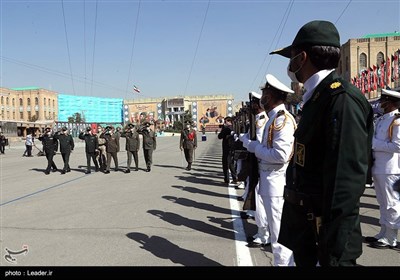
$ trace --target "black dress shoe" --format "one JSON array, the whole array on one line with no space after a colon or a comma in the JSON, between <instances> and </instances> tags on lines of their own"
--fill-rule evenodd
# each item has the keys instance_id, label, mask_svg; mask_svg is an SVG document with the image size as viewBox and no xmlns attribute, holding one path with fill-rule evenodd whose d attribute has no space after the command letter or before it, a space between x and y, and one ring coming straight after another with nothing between
<instances>
[{"instance_id":1,"label":"black dress shoe","mask_svg":"<svg viewBox=\"0 0 400 280\"><path fill-rule=\"evenodd\" d=\"M137 167L133 170L135 171L138 171L139 169Z\"/></svg>"},{"instance_id":2,"label":"black dress shoe","mask_svg":"<svg viewBox=\"0 0 400 280\"><path fill-rule=\"evenodd\" d=\"M49 175L51 173L48 171L43 172L47 175Z\"/></svg>"},{"instance_id":3,"label":"black dress shoe","mask_svg":"<svg viewBox=\"0 0 400 280\"><path fill-rule=\"evenodd\" d=\"M126 173L130 173L130 169L127 169L123 172Z\"/></svg>"},{"instance_id":4,"label":"black dress shoe","mask_svg":"<svg viewBox=\"0 0 400 280\"><path fill-rule=\"evenodd\" d=\"M244 201L244 199L240 196L238 196L237 199L239 201Z\"/></svg>"},{"instance_id":5,"label":"black dress shoe","mask_svg":"<svg viewBox=\"0 0 400 280\"><path fill-rule=\"evenodd\" d=\"M381 249L390 249L394 248L394 247L388 244L384 243L380 241L375 241L377 242L370 243L370 246L374 248Z\"/></svg>"},{"instance_id":6,"label":"black dress shoe","mask_svg":"<svg viewBox=\"0 0 400 280\"><path fill-rule=\"evenodd\" d=\"M378 239L372 236L367 236L366 238L365 236L365 241L369 243L377 242L378 240Z\"/></svg>"},{"instance_id":7,"label":"black dress shoe","mask_svg":"<svg viewBox=\"0 0 400 280\"><path fill-rule=\"evenodd\" d=\"M247 235L246 240L248 243L252 243L253 242L255 238L252 236L248 236Z\"/></svg>"},{"instance_id":8,"label":"black dress shoe","mask_svg":"<svg viewBox=\"0 0 400 280\"><path fill-rule=\"evenodd\" d=\"M246 219L250 218L249 214L248 216L246 212L240 212L240 216L242 219Z\"/></svg>"},{"instance_id":9,"label":"black dress shoe","mask_svg":"<svg viewBox=\"0 0 400 280\"><path fill-rule=\"evenodd\" d=\"M52 169L52 172L57 172L59 170L57 169Z\"/></svg>"},{"instance_id":10,"label":"black dress shoe","mask_svg":"<svg viewBox=\"0 0 400 280\"><path fill-rule=\"evenodd\" d=\"M265 247L269 245L270 245L270 243L266 243L266 244L261 243L249 242L247 245L247 247L252 248L260 248Z\"/></svg>"},{"instance_id":11,"label":"black dress shoe","mask_svg":"<svg viewBox=\"0 0 400 280\"><path fill-rule=\"evenodd\" d=\"M85 171L85 174L90 174L91 172L92 171L89 170Z\"/></svg>"},{"instance_id":12,"label":"black dress shoe","mask_svg":"<svg viewBox=\"0 0 400 280\"><path fill-rule=\"evenodd\" d=\"M66 172L67 171L63 170L62 169L61 174L65 174Z\"/></svg>"},{"instance_id":13,"label":"black dress shoe","mask_svg":"<svg viewBox=\"0 0 400 280\"><path fill-rule=\"evenodd\" d=\"M104 171L105 174L109 174L110 172L111 171L108 170Z\"/></svg>"}]
</instances>

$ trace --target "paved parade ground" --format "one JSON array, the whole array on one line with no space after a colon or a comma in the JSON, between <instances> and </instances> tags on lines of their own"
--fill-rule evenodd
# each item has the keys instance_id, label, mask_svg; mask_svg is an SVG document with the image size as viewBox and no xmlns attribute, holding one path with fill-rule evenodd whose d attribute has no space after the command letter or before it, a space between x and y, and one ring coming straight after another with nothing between
<instances>
[{"instance_id":1,"label":"paved parade ground","mask_svg":"<svg viewBox=\"0 0 400 280\"><path fill-rule=\"evenodd\" d=\"M153 154L153 167L150 173L146 172L142 150L139 151L139 171L126 174L121 171L115 172L111 162L111 174L93 172L85 175L86 160L82 141L75 138L76 147L71 155L70 164L72 172L65 174L55 172L45 176L46 158L37 154L38 150L33 150L34 157L22 157L25 148L21 142L7 147L5 155L0 155L0 215L1 251L0 266L9 268L25 266L47 267L52 266L212 266L272 266L271 247L247 248L246 235L255 234L256 226L253 219L244 220L239 217L242 204L235 198L244 192L223 184L221 161L222 152L221 143L214 134L207 134L207 141L202 141L200 134L192 171L185 171L186 163L179 148L179 136L158 137L157 149ZM379 228L379 210L373 188L367 188L361 200L361 216L363 236L375 235ZM363 254L357 262L362 266L400 266L400 249L374 249L363 243ZM125 169L127 157L123 138L121 141L121 150L118 154L121 169ZM58 152L54 159L58 168L62 169L62 156Z\"/></svg>"}]
</instances>

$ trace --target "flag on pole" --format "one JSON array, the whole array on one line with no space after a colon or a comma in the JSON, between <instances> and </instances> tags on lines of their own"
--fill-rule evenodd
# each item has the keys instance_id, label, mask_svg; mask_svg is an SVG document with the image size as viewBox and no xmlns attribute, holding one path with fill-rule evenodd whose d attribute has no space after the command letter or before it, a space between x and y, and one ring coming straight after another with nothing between
<instances>
[{"instance_id":1,"label":"flag on pole","mask_svg":"<svg viewBox=\"0 0 400 280\"><path fill-rule=\"evenodd\" d=\"M139 88L135 85L133 86L133 90L137 92L138 93L140 93L141 92Z\"/></svg>"}]
</instances>

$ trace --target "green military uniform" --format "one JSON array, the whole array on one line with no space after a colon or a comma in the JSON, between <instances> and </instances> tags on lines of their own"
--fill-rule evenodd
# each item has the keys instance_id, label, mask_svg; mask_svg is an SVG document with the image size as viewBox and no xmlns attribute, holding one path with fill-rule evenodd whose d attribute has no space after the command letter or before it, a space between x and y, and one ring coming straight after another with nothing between
<instances>
[{"instance_id":1,"label":"green military uniform","mask_svg":"<svg viewBox=\"0 0 400 280\"><path fill-rule=\"evenodd\" d=\"M355 260L362 254L362 237L359 216L359 200L364 191L373 130L373 115L371 106L357 88L340 78L336 73L332 72L316 87L312 96L304 105L300 122L295 134L295 151L291 164L287 170L287 182L280 234L278 242L293 250L296 264L301 265L315 265L318 260L321 265L348 265L355 264Z\"/></svg>"},{"instance_id":2,"label":"green military uniform","mask_svg":"<svg viewBox=\"0 0 400 280\"><path fill-rule=\"evenodd\" d=\"M181 151L182 149L184 150L185 158L188 164L186 168L187 171L191 170L193 159L194 150L196 149L197 145L197 136L196 132L193 128L189 127L190 128L186 127L182 130L180 138L180 147Z\"/></svg>"},{"instance_id":3,"label":"green military uniform","mask_svg":"<svg viewBox=\"0 0 400 280\"><path fill-rule=\"evenodd\" d=\"M153 164L152 157L153 151L156 150L156 146L157 142L156 139L157 135L154 131L150 129L150 122L149 124L148 122L144 124L145 126L146 127L138 131L140 132L138 133L142 134L143 140L143 151L147 169L146 168L146 172L150 172L151 170L152 162Z\"/></svg>"},{"instance_id":4,"label":"green military uniform","mask_svg":"<svg viewBox=\"0 0 400 280\"><path fill-rule=\"evenodd\" d=\"M57 132L54 136L55 139L59 141L60 149L60 150L64 164L63 171L62 169L61 173L64 174L71 171L69 164L69 160L70 156L71 153L74 148L74 143L73 139L71 135L67 133L67 128L63 126L62 130L62 134L61 132Z\"/></svg>"},{"instance_id":5,"label":"green military uniform","mask_svg":"<svg viewBox=\"0 0 400 280\"><path fill-rule=\"evenodd\" d=\"M138 171L138 152L140 145L139 133L137 131L132 124L128 125L128 126L125 131L121 133L121 137L125 137L126 139L126 146L125 146L127 153L127 169L123 172L128 173L130 173L130 168L132 160L132 156L133 156L135 164L135 171Z\"/></svg>"},{"instance_id":6,"label":"green military uniform","mask_svg":"<svg viewBox=\"0 0 400 280\"><path fill-rule=\"evenodd\" d=\"M90 174L91 172L91 160L93 160L95 167L95 172L99 171L99 166L96 159L96 152L98 149L99 145L98 141L98 137L90 132L91 128L90 127L86 129L86 134L85 132L81 132L78 137L80 139L85 141L85 148L87 163L87 167L86 174Z\"/></svg>"}]
</instances>

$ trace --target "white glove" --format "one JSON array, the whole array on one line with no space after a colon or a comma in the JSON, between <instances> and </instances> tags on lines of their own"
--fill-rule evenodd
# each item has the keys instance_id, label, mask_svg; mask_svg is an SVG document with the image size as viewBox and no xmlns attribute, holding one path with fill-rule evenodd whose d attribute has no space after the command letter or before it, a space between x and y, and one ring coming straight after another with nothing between
<instances>
[{"instance_id":1,"label":"white glove","mask_svg":"<svg viewBox=\"0 0 400 280\"><path fill-rule=\"evenodd\" d=\"M247 133L241 133L239 136L240 141L245 142L243 141L247 141L243 139L247 138L248 139L249 138Z\"/></svg>"},{"instance_id":2,"label":"white glove","mask_svg":"<svg viewBox=\"0 0 400 280\"><path fill-rule=\"evenodd\" d=\"M244 142L243 143L243 146L246 148L248 148L248 146L251 141L248 137L248 134L241 134L239 137L240 141Z\"/></svg>"},{"instance_id":3,"label":"white glove","mask_svg":"<svg viewBox=\"0 0 400 280\"><path fill-rule=\"evenodd\" d=\"M235 133L235 131L231 131L231 135L234 135Z\"/></svg>"},{"instance_id":4,"label":"white glove","mask_svg":"<svg viewBox=\"0 0 400 280\"><path fill-rule=\"evenodd\" d=\"M252 153L255 153L256 148L260 143L257 141L250 141L250 139L248 145L247 150Z\"/></svg>"},{"instance_id":5,"label":"white glove","mask_svg":"<svg viewBox=\"0 0 400 280\"><path fill-rule=\"evenodd\" d=\"M234 140L235 142L239 140L239 138L237 134L232 135L234 136Z\"/></svg>"}]
</instances>

